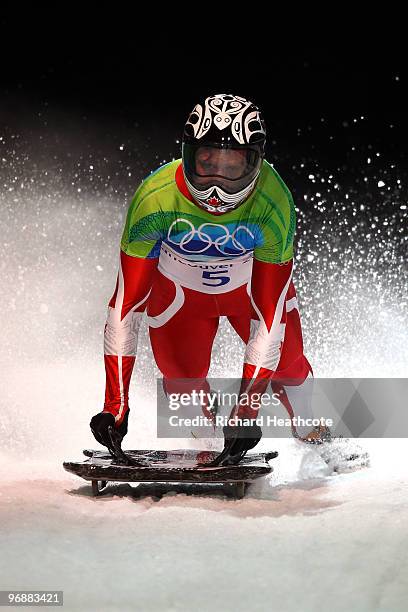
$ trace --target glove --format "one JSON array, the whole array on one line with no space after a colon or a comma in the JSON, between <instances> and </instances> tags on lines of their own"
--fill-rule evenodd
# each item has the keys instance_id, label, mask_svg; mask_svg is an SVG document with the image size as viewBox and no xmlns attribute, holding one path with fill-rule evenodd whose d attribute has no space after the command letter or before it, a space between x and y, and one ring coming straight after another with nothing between
<instances>
[{"instance_id":1,"label":"glove","mask_svg":"<svg viewBox=\"0 0 408 612\"><path fill-rule=\"evenodd\" d=\"M230 457L239 456L233 463L238 463L239 460L243 458L247 451L255 447L262 437L262 430L257 424L244 426L230 425L225 425L223 429L224 437L224 449L228 449Z\"/></svg>"},{"instance_id":2,"label":"glove","mask_svg":"<svg viewBox=\"0 0 408 612\"><path fill-rule=\"evenodd\" d=\"M262 437L262 430L257 424L247 426L227 425L223 427L224 439L224 449L216 459L207 465L215 466L236 465L244 457L247 451L255 447Z\"/></svg>"},{"instance_id":3,"label":"glove","mask_svg":"<svg viewBox=\"0 0 408 612\"><path fill-rule=\"evenodd\" d=\"M110 412L103 411L93 416L90 422L90 427L93 434L97 441L108 448L112 448L112 444L108 429L111 425L119 435L119 441L122 441L128 430L128 419L130 410L128 409L122 422L118 427L116 427L115 418Z\"/></svg>"}]
</instances>

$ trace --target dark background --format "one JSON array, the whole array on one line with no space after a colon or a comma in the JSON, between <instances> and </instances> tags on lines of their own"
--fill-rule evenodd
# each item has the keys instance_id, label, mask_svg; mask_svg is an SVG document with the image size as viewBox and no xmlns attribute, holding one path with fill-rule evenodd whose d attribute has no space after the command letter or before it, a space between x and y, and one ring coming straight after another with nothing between
<instances>
[{"instance_id":1,"label":"dark background","mask_svg":"<svg viewBox=\"0 0 408 612\"><path fill-rule=\"evenodd\" d=\"M81 134L83 147L89 147L97 155L104 155L124 144L129 163L138 166L140 178L164 160L180 156L180 138L184 122L194 105L212 93L232 93L252 99L263 109L268 131L267 158L274 163L298 196L310 187L310 171L342 174L348 186L364 195L363 175L370 157L369 179L377 187L378 179L405 172L408 129L407 63L402 40L399 46L396 32L391 43L386 41L382 33L368 30L370 35L364 38L346 27L336 39L329 27L325 38L308 30L307 41L299 40L286 21L279 27L268 18L265 30L253 29L249 16L248 27L219 24L214 15L201 15L204 27L199 31L193 15L190 24L166 25L166 16L158 5L151 5L148 17L101 7L90 9L72 5L64 8L4 11L1 18L0 128L19 131L29 142L35 155L35 132L40 133L50 153L53 146L51 135L58 135L56 147L63 141L73 151L82 144L69 140L67 132ZM167 18L174 20L183 9L173 6Z\"/></svg>"},{"instance_id":2,"label":"dark background","mask_svg":"<svg viewBox=\"0 0 408 612\"><path fill-rule=\"evenodd\" d=\"M190 26L169 27L161 32L158 26L163 26L163 14L157 21L101 8L86 12L74 5L65 9L40 8L3 11L0 21L2 35L0 39L1 63L0 89L3 104L25 103L33 109L44 104L96 118L102 114L105 120L153 121L165 125L180 125L197 101L211 93L232 92L255 100L264 111L271 134L293 136L293 128L303 129L324 119L332 122L331 128L340 138L338 146L349 140L343 124L361 116L372 122L367 130L373 142L379 140L392 150L395 146L402 147L407 136L406 54L396 41L388 42L374 32L364 40L347 31L337 38L316 44L323 37L310 34L308 45L290 33L278 39L274 35L280 28L268 26L256 35L220 25L219 32L213 27L207 35L195 30L194 19ZM326 140L326 126L321 126L317 137Z\"/></svg>"}]
</instances>

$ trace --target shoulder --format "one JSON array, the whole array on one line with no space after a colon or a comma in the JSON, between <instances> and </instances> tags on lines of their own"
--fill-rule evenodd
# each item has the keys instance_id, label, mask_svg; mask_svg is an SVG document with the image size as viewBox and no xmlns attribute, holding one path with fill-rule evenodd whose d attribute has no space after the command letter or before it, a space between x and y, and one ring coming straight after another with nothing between
<instances>
[{"instance_id":1,"label":"shoulder","mask_svg":"<svg viewBox=\"0 0 408 612\"><path fill-rule=\"evenodd\" d=\"M150 203L157 198L153 197L159 194L161 195L168 190L174 189L175 185L175 174L177 169L181 162L182 161L178 159L163 165L144 178L134 195L129 208L133 209L137 206L141 206L143 202Z\"/></svg>"},{"instance_id":2,"label":"shoulder","mask_svg":"<svg viewBox=\"0 0 408 612\"><path fill-rule=\"evenodd\" d=\"M272 165L264 160L263 165L257 186L256 208L260 211L260 218L262 229L258 246L255 252L255 257L261 260L274 263L280 263L290 260L293 256L293 242L296 224L296 214L293 199L290 191L281 177Z\"/></svg>"},{"instance_id":3,"label":"shoulder","mask_svg":"<svg viewBox=\"0 0 408 612\"><path fill-rule=\"evenodd\" d=\"M159 203L161 199L167 192L172 191L176 187L175 176L176 171L182 160L177 159L163 165L158 168L143 179L133 196L128 209L128 217L138 216L156 212L160 207Z\"/></svg>"},{"instance_id":4,"label":"shoulder","mask_svg":"<svg viewBox=\"0 0 408 612\"><path fill-rule=\"evenodd\" d=\"M273 166L264 160L257 187L258 201L262 201L264 214L268 218L276 220L289 235L293 236L296 222L296 212L292 194L284 181Z\"/></svg>"},{"instance_id":5,"label":"shoulder","mask_svg":"<svg viewBox=\"0 0 408 612\"><path fill-rule=\"evenodd\" d=\"M287 185L274 167L268 162L264 160L258 184L258 189L263 196L279 207L289 209L294 208L294 204L292 195Z\"/></svg>"},{"instance_id":6,"label":"shoulder","mask_svg":"<svg viewBox=\"0 0 408 612\"><path fill-rule=\"evenodd\" d=\"M121 241L121 247L123 251L127 252L129 243L136 242L156 241L160 239L162 234L161 207L166 198L172 199L175 186L175 172L180 163L180 160L175 160L159 168L144 179L139 186L132 199L128 208L126 219Z\"/></svg>"}]
</instances>

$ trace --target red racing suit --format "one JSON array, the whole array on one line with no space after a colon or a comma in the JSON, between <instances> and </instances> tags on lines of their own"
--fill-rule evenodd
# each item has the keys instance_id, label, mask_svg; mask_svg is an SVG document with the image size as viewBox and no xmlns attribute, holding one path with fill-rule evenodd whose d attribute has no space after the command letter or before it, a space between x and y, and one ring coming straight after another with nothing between
<instances>
[{"instance_id":1,"label":"red racing suit","mask_svg":"<svg viewBox=\"0 0 408 612\"><path fill-rule=\"evenodd\" d=\"M152 350L157 364L162 374L165 392L173 391L173 381L177 380L177 392L182 378L192 381L189 387L209 389L206 378L210 365L212 347L221 316L226 316L246 346L243 366L241 391L264 392L269 382L284 379L293 385L300 385L312 370L303 352L302 331L295 288L292 280L293 264L292 237L288 238L282 228L293 226L293 201L289 200L287 218L278 198L266 200L273 209L274 216L251 195L252 208L240 205L240 216L233 219L234 229L224 223L225 215L195 219L190 210L198 209L185 184L181 162L170 163L171 171L156 190L151 188L147 196L139 190L129 211L122 239L116 288L109 302L104 334L106 382L104 410L114 414L117 426L121 423L129 407L129 385L136 357L138 333L143 314L146 309ZM183 199L182 217L174 217L170 201L169 210L160 207L160 194ZM292 408L279 382L282 401L291 415ZM258 190L265 199L267 182L261 180ZM145 211L139 212L154 195L156 204ZM239 412L254 416L250 409L237 408ZM256 225L251 216L254 209L260 220Z\"/></svg>"}]
</instances>

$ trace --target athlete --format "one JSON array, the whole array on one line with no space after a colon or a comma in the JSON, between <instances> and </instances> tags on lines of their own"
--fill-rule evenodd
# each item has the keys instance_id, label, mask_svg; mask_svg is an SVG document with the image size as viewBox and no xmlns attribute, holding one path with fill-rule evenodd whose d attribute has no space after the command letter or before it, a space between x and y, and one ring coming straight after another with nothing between
<instances>
[{"instance_id":1,"label":"athlete","mask_svg":"<svg viewBox=\"0 0 408 612\"><path fill-rule=\"evenodd\" d=\"M266 131L260 109L250 101L238 96L218 94L195 106L186 123L182 141L182 158L162 166L141 183L129 207L121 241L119 268L115 291L109 303L104 333L104 351L106 386L103 411L93 417L90 425L96 439L107 447L110 443L108 428L114 428L121 440L127 432L129 411L128 396L130 379L135 362L139 327L146 309L153 355L163 376L163 386L166 393L181 392L180 379L185 379L186 390L210 390L206 377L210 366L211 350L221 316L225 316L246 345L240 394L264 393L269 382L292 418L296 415L296 403L303 406L298 410L305 418L311 414L299 390L312 375L312 369L303 352L302 333L295 288L292 280L295 209L291 193L277 172L264 158ZM260 439L261 431L256 425L245 428L230 424L224 428L225 443L219 464L237 463ZM321 441L322 430L303 431L292 427L293 434L304 441ZM238 404L232 414L236 416L256 416L251 406Z\"/></svg>"}]
</instances>

